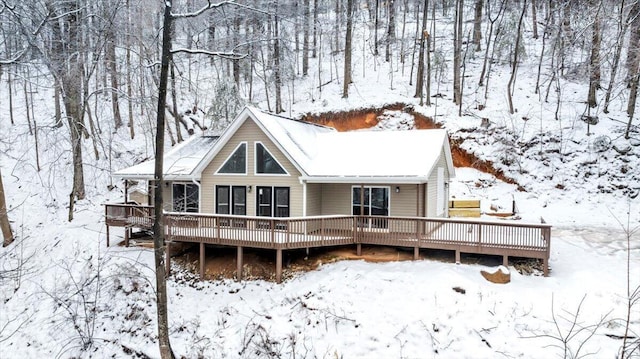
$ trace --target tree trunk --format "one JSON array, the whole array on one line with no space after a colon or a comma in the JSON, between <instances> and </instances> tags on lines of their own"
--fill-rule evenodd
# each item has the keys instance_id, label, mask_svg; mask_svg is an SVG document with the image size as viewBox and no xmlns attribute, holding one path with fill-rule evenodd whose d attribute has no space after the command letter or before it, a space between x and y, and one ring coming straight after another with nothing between
<instances>
[{"instance_id":1,"label":"tree trunk","mask_svg":"<svg viewBox=\"0 0 640 359\"><path fill-rule=\"evenodd\" d=\"M381 0L375 0L375 6L374 27L374 56L378 56L379 55L378 46L378 36L379 16L379 1Z\"/></svg>"},{"instance_id":2,"label":"tree trunk","mask_svg":"<svg viewBox=\"0 0 640 359\"><path fill-rule=\"evenodd\" d=\"M275 112L280 113L284 112L282 104L282 85L281 70L280 61L281 63L280 54L280 41L279 37L280 35L279 22L278 7L278 3L276 0L276 6L274 20L274 54L273 52L274 60L274 68L275 90Z\"/></svg>"},{"instance_id":3,"label":"tree trunk","mask_svg":"<svg viewBox=\"0 0 640 359\"><path fill-rule=\"evenodd\" d=\"M474 21L473 38L473 42L475 46L475 51L481 51L481 47L482 31L481 29L482 19L483 0L476 0L475 4Z\"/></svg>"},{"instance_id":4,"label":"tree trunk","mask_svg":"<svg viewBox=\"0 0 640 359\"><path fill-rule=\"evenodd\" d=\"M630 132L631 126L635 113L636 106L637 100L638 87L640 78L640 71L634 75L631 82L629 100L628 102L627 113L629 117L625 132L625 138L628 139L630 138Z\"/></svg>"},{"instance_id":5,"label":"tree trunk","mask_svg":"<svg viewBox=\"0 0 640 359\"><path fill-rule=\"evenodd\" d=\"M464 0L456 0L454 28L454 47L453 76L453 90L454 94L453 99L455 104L460 104L461 100L461 73L460 75L461 67L462 34L463 14L463 6Z\"/></svg>"},{"instance_id":6,"label":"tree trunk","mask_svg":"<svg viewBox=\"0 0 640 359\"><path fill-rule=\"evenodd\" d=\"M59 128L63 126L62 115L60 103L61 99L60 100L60 95L61 91L59 81L56 79L54 79L54 96L55 126ZM11 105L11 91L9 94L10 102ZM13 123L13 118L12 120L12 125Z\"/></svg>"},{"instance_id":7,"label":"tree trunk","mask_svg":"<svg viewBox=\"0 0 640 359\"><path fill-rule=\"evenodd\" d=\"M130 132L130 138L134 140L135 134L133 115L132 85L131 66L131 45L132 47L131 38L131 19L130 0L126 0L127 31L126 38L126 66L127 88L127 101L128 121L128 125Z\"/></svg>"},{"instance_id":8,"label":"tree trunk","mask_svg":"<svg viewBox=\"0 0 640 359\"><path fill-rule=\"evenodd\" d=\"M532 14L532 23L533 37L534 39L538 39L539 35L538 34L537 13L537 9L536 0L531 0Z\"/></svg>"},{"instance_id":9,"label":"tree trunk","mask_svg":"<svg viewBox=\"0 0 640 359\"><path fill-rule=\"evenodd\" d=\"M303 3L303 49L302 68L302 72L303 76L308 76L309 60L309 23L310 21L309 0L304 0Z\"/></svg>"},{"instance_id":10,"label":"tree trunk","mask_svg":"<svg viewBox=\"0 0 640 359\"><path fill-rule=\"evenodd\" d=\"M630 31L627 55L626 66L628 71L627 80L627 86L632 87L633 76L637 74L640 66L640 1L636 1L629 13L629 21Z\"/></svg>"},{"instance_id":11,"label":"tree trunk","mask_svg":"<svg viewBox=\"0 0 640 359\"><path fill-rule=\"evenodd\" d=\"M318 38L318 30L317 32L318 24L318 1L320 0L313 0L314 1L313 20L313 37L312 54L312 58L316 58L317 54Z\"/></svg>"},{"instance_id":12,"label":"tree trunk","mask_svg":"<svg viewBox=\"0 0 640 359\"><path fill-rule=\"evenodd\" d=\"M590 71L589 84L589 89L587 103L589 107L593 108L597 106L597 102L596 97L597 91L600 87L601 68L600 63L600 54L601 34L600 30L601 26L601 9L602 7L600 1L592 1L592 6L598 7L595 10L595 16L592 29L592 38L590 59L589 66Z\"/></svg>"},{"instance_id":13,"label":"tree trunk","mask_svg":"<svg viewBox=\"0 0 640 359\"><path fill-rule=\"evenodd\" d=\"M628 21L625 21L625 0L622 0L620 5L618 23L618 33L616 39L616 48L615 52L609 81L605 97L605 100L603 108L603 113L608 113L608 107L610 102L614 84L616 76L619 66L624 39L629 23Z\"/></svg>"},{"instance_id":14,"label":"tree trunk","mask_svg":"<svg viewBox=\"0 0 640 359\"><path fill-rule=\"evenodd\" d=\"M385 53L385 61L387 62L391 61L391 54L392 50L391 48L395 41L395 0L388 0L387 5L388 3L388 20L387 33Z\"/></svg>"},{"instance_id":15,"label":"tree trunk","mask_svg":"<svg viewBox=\"0 0 640 359\"><path fill-rule=\"evenodd\" d=\"M514 85L515 76L519 59L519 48L522 35L522 25L524 17L526 10L527 1L525 0L523 2L523 9L520 16L517 29L515 45L514 46L514 53L511 73L507 88L507 95L509 107L510 114L514 114L515 110L513 104L512 93L512 89Z\"/></svg>"},{"instance_id":16,"label":"tree trunk","mask_svg":"<svg viewBox=\"0 0 640 359\"><path fill-rule=\"evenodd\" d=\"M115 46L116 36L113 27L110 27L107 33L106 48L106 58L110 80L111 92L111 97L113 116L116 130L120 128L123 124L120 111L119 104L118 87L119 89Z\"/></svg>"},{"instance_id":17,"label":"tree trunk","mask_svg":"<svg viewBox=\"0 0 640 359\"><path fill-rule=\"evenodd\" d=\"M3 236L3 247L10 245L14 240L14 239L10 224L8 217L5 195L2 179L1 172L0 170L0 226Z\"/></svg>"},{"instance_id":18,"label":"tree trunk","mask_svg":"<svg viewBox=\"0 0 640 359\"><path fill-rule=\"evenodd\" d=\"M416 91L413 97L420 98L420 104L423 104L424 71L425 41L429 41L429 35L426 29L428 13L429 4L429 0L424 0L423 8L421 33L419 50L418 63L416 74Z\"/></svg>"},{"instance_id":19,"label":"tree trunk","mask_svg":"<svg viewBox=\"0 0 640 359\"><path fill-rule=\"evenodd\" d=\"M171 13L172 0L165 0L164 21L161 64L157 111L155 155L154 192L154 212L155 218L153 228L154 236L154 257L156 276L156 292L158 335L160 353L162 359L174 358L169 336L167 295L165 265L164 217L163 208L163 192L161 187L163 182L163 164L165 120L165 111L167 92L168 72L171 59L171 39L173 20Z\"/></svg>"},{"instance_id":20,"label":"tree trunk","mask_svg":"<svg viewBox=\"0 0 640 359\"><path fill-rule=\"evenodd\" d=\"M345 41L345 56L343 84L343 91L342 98L348 98L349 85L351 82L351 62L352 32L352 18L353 0L347 0L347 19Z\"/></svg>"}]
</instances>

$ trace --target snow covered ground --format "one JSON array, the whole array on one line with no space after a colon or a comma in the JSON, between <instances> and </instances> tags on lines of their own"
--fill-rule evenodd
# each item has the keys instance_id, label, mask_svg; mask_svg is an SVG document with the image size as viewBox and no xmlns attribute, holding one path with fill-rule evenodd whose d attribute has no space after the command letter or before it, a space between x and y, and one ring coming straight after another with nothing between
<instances>
[{"instance_id":1,"label":"snow covered ground","mask_svg":"<svg viewBox=\"0 0 640 359\"><path fill-rule=\"evenodd\" d=\"M591 352L594 358L614 358L621 348L627 307L627 273L632 291L640 285L640 141L637 130L628 141L619 134L625 122L623 95L616 97L607 115L596 109L602 120L587 137L585 124L577 120L584 109L586 84L563 79L561 120L554 120L555 98L547 102L532 92L536 66L520 68L514 99L518 112L512 115L505 108L506 67L497 67L491 79L493 88L485 102L471 75L466 84L463 117L449 99L452 84L445 75L434 90L444 95L436 106L418 106L408 79L408 70L354 51L354 82L349 99L341 99L341 84L337 78L318 93L315 82L317 71L296 82L297 100L285 104L292 116L405 102L442 123L452 137L464 139L464 148L499 168L525 188L524 192L487 174L461 167L451 188L454 196L480 198L485 212L493 205L508 210L515 199L521 221L538 222L543 218L552 225L551 276L522 275L511 268L511 284L491 284L483 279L479 270L494 269L475 264L455 264L429 260L375 264L358 261L332 263L279 284L260 281L196 281L194 276L176 267L169 281L170 332L175 353L186 358L537 358L564 357L563 337L574 358ZM16 103L17 125L7 123L7 108L0 106L0 164L16 243L0 250L0 354L1 358L134 357L158 357L153 286L153 253L141 248L106 247L101 203L122 200L122 185L110 182L109 173L153 156L150 125L140 121L135 142L128 139L127 128L114 133L106 120L98 147L102 158L94 160L90 140L84 142L88 199L77 203L74 222L67 222L67 204L71 178L71 157L66 128L53 129L52 93L45 78L32 79L40 92L34 95L39 140L40 172L36 168L35 138L29 134L22 104ZM640 338L640 307L631 311L630 334ZM185 90L179 100L184 108L192 108L192 94ZM527 53L537 54L541 41L526 41ZM595 144L600 136L607 136L612 143L605 150ZM476 73L481 61L470 58L468 74ZM400 117L380 126L392 129L407 118ZM7 87L0 83L0 98L7 98ZM482 117L490 120L489 128L481 128ZM624 228L635 230L628 242ZM631 150L621 155L612 145ZM98 115L108 119L107 106ZM475 110L478 103L485 104L485 110ZM369 39L358 32L353 38ZM263 98L256 105L266 108Z\"/></svg>"}]
</instances>

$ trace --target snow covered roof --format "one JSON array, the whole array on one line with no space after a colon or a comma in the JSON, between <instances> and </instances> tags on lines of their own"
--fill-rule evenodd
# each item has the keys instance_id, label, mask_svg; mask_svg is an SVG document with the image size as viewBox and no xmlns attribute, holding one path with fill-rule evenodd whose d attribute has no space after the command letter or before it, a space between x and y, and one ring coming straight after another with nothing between
<instances>
[{"instance_id":1,"label":"snow covered roof","mask_svg":"<svg viewBox=\"0 0 640 359\"><path fill-rule=\"evenodd\" d=\"M169 151L164 156L164 161L163 166L165 179L169 180L182 179L199 179L200 173L195 170L209 152L213 150L215 144L220 136L195 136ZM149 160L121 170L114 173L113 176L125 179L153 179L155 168L155 160Z\"/></svg>"},{"instance_id":2,"label":"snow covered roof","mask_svg":"<svg viewBox=\"0 0 640 359\"><path fill-rule=\"evenodd\" d=\"M370 182L380 182L391 179L395 182L426 182L441 154L445 150L445 158L451 159L449 150L447 134L445 130L435 129L433 130L382 131L368 131L338 132L318 135L318 146L320 150L308 170L309 181L313 181L314 176L324 182L331 181L349 181L355 177ZM453 177L453 167L451 162L449 170Z\"/></svg>"},{"instance_id":3,"label":"snow covered roof","mask_svg":"<svg viewBox=\"0 0 640 359\"><path fill-rule=\"evenodd\" d=\"M245 121L252 119L265 133L302 175L301 179L310 182L345 182L376 183L393 182L426 183L443 150L450 177L455 176L446 130L370 131L339 132L332 128L270 114L251 107L246 107L219 138L202 136L193 138L164 156L165 179L199 179L203 170L231 138ZM113 176L132 179L153 178L154 161L148 161L117 172Z\"/></svg>"}]
</instances>

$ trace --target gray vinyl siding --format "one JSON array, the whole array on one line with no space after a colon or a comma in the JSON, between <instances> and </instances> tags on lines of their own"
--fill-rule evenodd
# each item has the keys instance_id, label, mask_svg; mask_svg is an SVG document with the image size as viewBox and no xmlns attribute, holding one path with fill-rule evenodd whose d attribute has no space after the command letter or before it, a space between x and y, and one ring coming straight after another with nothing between
<instances>
[{"instance_id":1,"label":"gray vinyl siding","mask_svg":"<svg viewBox=\"0 0 640 359\"><path fill-rule=\"evenodd\" d=\"M419 194L419 185L413 184L402 184L398 185L392 184L375 184L373 185L364 185L371 187L389 187L390 203L389 211L391 216L409 216L414 217L420 215L421 211L418 206L422 201L418 198ZM344 215L352 215L352 188L354 185L359 186L359 184L322 184L322 215L329 215L339 214ZM399 187L400 191L396 194L396 187Z\"/></svg>"},{"instance_id":2,"label":"gray vinyl siding","mask_svg":"<svg viewBox=\"0 0 640 359\"><path fill-rule=\"evenodd\" d=\"M322 215L329 215L339 214L344 215L351 215L352 210L351 208L352 204L351 199L351 184L322 184Z\"/></svg>"},{"instance_id":3,"label":"gray vinyl siding","mask_svg":"<svg viewBox=\"0 0 640 359\"><path fill-rule=\"evenodd\" d=\"M201 212L208 213L215 213L215 185L242 186L252 186L252 191L247 193L247 215L252 216L256 215L256 187L261 186L290 187L290 216L302 216L302 186L299 181L300 173L295 167L250 117L248 118L218 153L202 173L201 200ZM255 142L261 142L282 167L287 171L288 175L254 175L254 165ZM239 175L215 174L242 141L247 143L247 174Z\"/></svg>"},{"instance_id":4,"label":"gray vinyl siding","mask_svg":"<svg viewBox=\"0 0 640 359\"><path fill-rule=\"evenodd\" d=\"M311 216L322 215L322 185L315 183L311 183L307 185L307 210L306 215Z\"/></svg>"}]
</instances>

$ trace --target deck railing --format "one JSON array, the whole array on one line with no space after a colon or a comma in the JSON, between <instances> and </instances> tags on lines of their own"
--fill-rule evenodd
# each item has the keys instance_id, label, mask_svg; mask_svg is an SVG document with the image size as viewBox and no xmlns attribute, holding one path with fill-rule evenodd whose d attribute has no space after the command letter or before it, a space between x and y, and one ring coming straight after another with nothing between
<instances>
[{"instance_id":1,"label":"deck railing","mask_svg":"<svg viewBox=\"0 0 640 359\"><path fill-rule=\"evenodd\" d=\"M438 218L407 217L357 216L348 215L320 216L294 218L258 217L195 213L181 213L169 212L164 215L166 240L180 242L193 242L255 248L288 249L355 244L370 244L424 248L455 250L457 258L460 252L466 252L507 256L518 256L543 259L546 267L550 251L550 224L529 224L511 221L496 221ZM128 204L106 204L105 209L106 225L111 226L153 228L153 207Z\"/></svg>"},{"instance_id":2,"label":"deck railing","mask_svg":"<svg viewBox=\"0 0 640 359\"><path fill-rule=\"evenodd\" d=\"M129 226L143 228L152 228L155 216L154 213L153 206L143 205L139 205L135 203L117 203L113 204L105 204L105 221L107 225L127 227Z\"/></svg>"}]
</instances>

